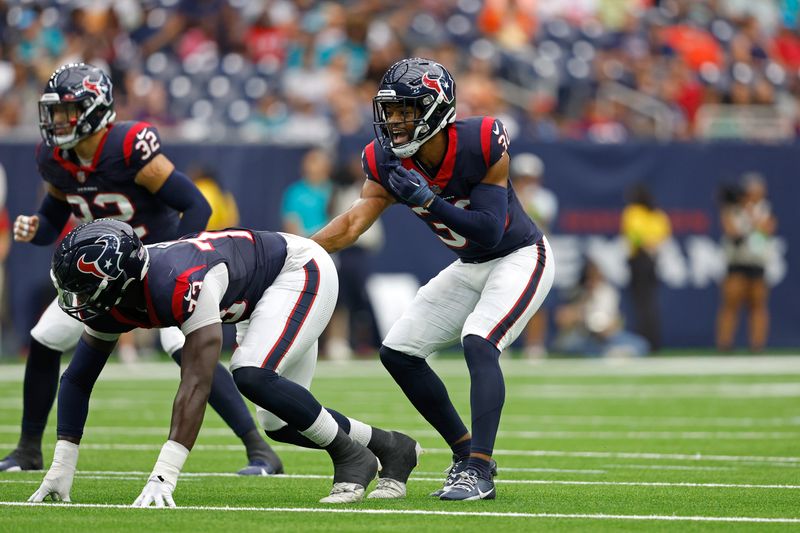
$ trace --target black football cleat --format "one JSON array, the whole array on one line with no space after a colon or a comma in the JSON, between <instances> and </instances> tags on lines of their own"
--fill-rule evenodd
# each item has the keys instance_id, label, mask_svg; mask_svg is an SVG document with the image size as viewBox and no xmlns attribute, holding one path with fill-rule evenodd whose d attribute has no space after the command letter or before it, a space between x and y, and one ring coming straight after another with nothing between
<instances>
[{"instance_id":1,"label":"black football cleat","mask_svg":"<svg viewBox=\"0 0 800 533\"><path fill-rule=\"evenodd\" d=\"M247 476L265 476L283 474L284 472L282 463L278 460L277 465L263 460L250 460L248 465L237 472L238 475Z\"/></svg>"},{"instance_id":2,"label":"black football cleat","mask_svg":"<svg viewBox=\"0 0 800 533\"><path fill-rule=\"evenodd\" d=\"M495 486L493 480L480 477L476 469L472 468L467 468L457 474L457 478L448 491L444 492L440 497L440 500L449 501L469 501L483 499L495 499L496 495Z\"/></svg>"},{"instance_id":3,"label":"black football cleat","mask_svg":"<svg viewBox=\"0 0 800 533\"><path fill-rule=\"evenodd\" d=\"M34 471L43 469L43 460L41 450L30 450L17 448L6 457L0 461L0 472Z\"/></svg>"},{"instance_id":4,"label":"black football cleat","mask_svg":"<svg viewBox=\"0 0 800 533\"><path fill-rule=\"evenodd\" d=\"M449 491L459 478L459 475L467 468L468 458L459 459L455 456L453 456L453 462L449 468L445 472L447 476L442 488L441 488L429 494L431 496L439 498L444 494ZM497 464L495 460L491 458L490 463L490 472L492 477L497 477Z\"/></svg>"}]
</instances>

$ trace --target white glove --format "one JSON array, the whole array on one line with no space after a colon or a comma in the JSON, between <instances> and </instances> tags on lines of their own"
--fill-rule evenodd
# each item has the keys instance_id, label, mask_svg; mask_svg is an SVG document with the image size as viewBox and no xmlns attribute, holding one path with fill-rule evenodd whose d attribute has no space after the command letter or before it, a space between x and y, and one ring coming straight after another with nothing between
<instances>
[{"instance_id":1,"label":"white glove","mask_svg":"<svg viewBox=\"0 0 800 533\"><path fill-rule=\"evenodd\" d=\"M36 234L39 224L39 219L37 215L27 216L23 215L19 215L16 219L13 226L13 236L15 241L22 242L30 242Z\"/></svg>"},{"instance_id":2,"label":"white glove","mask_svg":"<svg viewBox=\"0 0 800 533\"><path fill-rule=\"evenodd\" d=\"M176 507L172 495L175 486L167 482L163 476L151 476L144 488L131 507L149 507L151 503L157 508L162 508L166 505L170 507Z\"/></svg>"},{"instance_id":3,"label":"white glove","mask_svg":"<svg viewBox=\"0 0 800 533\"><path fill-rule=\"evenodd\" d=\"M70 492L76 468L78 457L78 445L65 440L58 440L56 445L52 464L39 488L27 501L32 502L43 502L49 495L53 501L70 502Z\"/></svg>"},{"instance_id":4,"label":"white glove","mask_svg":"<svg viewBox=\"0 0 800 533\"><path fill-rule=\"evenodd\" d=\"M166 506L175 507L172 493L176 486L178 477L189 452L187 448L175 441L169 440L164 445L155 466L147 483L141 493L131 507L148 507L152 504L159 509Z\"/></svg>"}]
</instances>

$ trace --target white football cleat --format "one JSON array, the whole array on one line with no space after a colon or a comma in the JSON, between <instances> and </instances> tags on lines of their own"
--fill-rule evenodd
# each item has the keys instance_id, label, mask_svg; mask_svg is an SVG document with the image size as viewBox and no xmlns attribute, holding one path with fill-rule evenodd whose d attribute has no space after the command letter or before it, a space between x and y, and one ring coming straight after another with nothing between
<instances>
[{"instance_id":1,"label":"white football cleat","mask_svg":"<svg viewBox=\"0 0 800 533\"><path fill-rule=\"evenodd\" d=\"M368 498L385 499L395 499L404 498L406 495L406 484L397 480L389 478L379 478L376 488L367 496Z\"/></svg>"},{"instance_id":2,"label":"white football cleat","mask_svg":"<svg viewBox=\"0 0 800 533\"><path fill-rule=\"evenodd\" d=\"M330 492L329 496L321 499L320 503L342 504L358 502L362 500L366 489L362 485L355 483L339 482L334 484Z\"/></svg>"}]
</instances>

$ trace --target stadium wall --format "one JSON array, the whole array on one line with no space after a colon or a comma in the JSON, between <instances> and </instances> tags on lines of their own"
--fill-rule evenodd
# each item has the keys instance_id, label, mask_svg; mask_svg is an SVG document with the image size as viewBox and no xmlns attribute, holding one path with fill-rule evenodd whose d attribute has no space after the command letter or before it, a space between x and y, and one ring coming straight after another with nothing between
<instances>
[{"instance_id":1,"label":"stadium wall","mask_svg":"<svg viewBox=\"0 0 800 533\"><path fill-rule=\"evenodd\" d=\"M792 253L800 247L800 227L794 223L800 191L795 173L800 166L800 150L792 145L773 146L731 143L594 145L578 143L528 144L516 141L511 154L529 151L539 154L546 166L545 185L559 196L559 214L551 238L558 264L556 286L550 301L558 300L558 292L576 282L584 256L591 256L615 284L625 287L628 277L624 244L617 234L626 188L638 181L645 181L673 221L674 237L659 259L659 272L663 283L661 299L665 345L669 347L712 347L719 289L724 264L719 242L720 231L717 198L721 185L735 183L744 172L757 171L764 175L779 226L768 276L773 288L770 305L772 317L769 347L799 347L800 329L796 325L796 303L800 297L800 275L792 266ZM221 183L237 197L243 226L274 230L280 229L279 204L284 187L299 177L299 165L304 149L269 146L171 144L165 151L180 169L200 164L217 168ZM423 283L454 258L407 209L395 205L384 216L387 244L374 259L375 272L411 272ZM43 305L55 295L47 275L52 249L14 243L8 262L9 309L17 339L24 339ZM31 213L38 207L43 184L35 168L33 143L0 143L0 158L9 179L7 206L11 217Z\"/></svg>"}]
</instances>

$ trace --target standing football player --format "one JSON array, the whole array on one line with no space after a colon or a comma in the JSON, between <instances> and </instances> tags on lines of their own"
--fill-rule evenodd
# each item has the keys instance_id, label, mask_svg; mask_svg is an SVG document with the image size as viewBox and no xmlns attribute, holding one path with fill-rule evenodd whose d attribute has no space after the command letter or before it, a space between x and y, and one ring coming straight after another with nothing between
<instances>
[{"instance_id":1,"label":"standing football player","mask_svg":"<svg viewBox=\"0 0 800 533\"><path fill-rule=\"evenodd\" d=\"M415 440L401 433L382 431L322 407L309 391L317 359L317 340L330 319L338 294L338 276L331 257L311 240L289 234L233 229L189 235L179 240L144 247L129 224L104 218L78 227L66 236L54 254L51 273L59 293L59 307L85 324L85 330L62 380L58 403L58 437L52 466L30 501L41 501L46 497L68 500L78 457L78 449L88 412L90 392L120 333L139 327L179 326L186 337L180 384L173 406L170 432L149 479L133 506L175 507L172 495L180 472L200 429L222 342L222 322L237 324L237 346L231 361L233 378L240 391L261 409L260 416L268 435L277 440L327 450L334 464L333 488L322 503L348 503L360 500L378 469L377 455L382 464L381 477L370 498L399 498L405 496L407 481L421 450Z\"/></svg>"},{"instance_id":2,"label":"standing football player","mask_svg":"<svg viewBox=\"0 0 800 533\"><path fill-rule=\"evenodd\" d=\"M46 193L37 215L17 217L13 230L15 241L51 245L62 232L71 214L84 221L107 217L129 222L143 242L159 242L204 229L211 213L208 203L188 177L179 171L161 151L161 141L155 128L144 122L116 122L111 80L102 70L87 64L66 64L52 74L39 101L40 129L44 142L38 146L36 155L39 172L46 183ZM39 470L43 467L41 448L42 436L56 395L62 353L76 347L84 325L60 310L54 299L31 332L30 349L24 378L22 427L18 447L0 463L0 471ZM239 473L245 475L263 475L282 472L280 460L262 437L227 370L218 365L209 402L246 446L249 463ZM163 348L180 364L184 337L176 327L159 331Z\"/></svg>"},{"instance_id":3,"label":"standing football player","mask_svg":"<svg viewBox=\"0 0 800 533\"><path fill-rule=\"evenodd\" d=\"M443 487L431 494L447 501L495 498L493 449L505 395L503 376L498 362L501 351L516 339L551 289L554 273L553 255L546 238L525 213L509 181L508 134L500 121L488 116L456 121L455 81L440 63L415 57L394 63L384 75L372 106L377 139L366 146L361 159L367 177L359 201L311 237L331 253L352 244L395 201L406 204L459 258L425 285L387 335L380 350L381 361L415 407L448 443L453 453L453 463ZM429 355L461 340L471 379L471 434L466 428L450 400L444 385L425 360Z\"/></svg>"}]
</instances>

